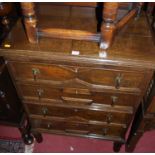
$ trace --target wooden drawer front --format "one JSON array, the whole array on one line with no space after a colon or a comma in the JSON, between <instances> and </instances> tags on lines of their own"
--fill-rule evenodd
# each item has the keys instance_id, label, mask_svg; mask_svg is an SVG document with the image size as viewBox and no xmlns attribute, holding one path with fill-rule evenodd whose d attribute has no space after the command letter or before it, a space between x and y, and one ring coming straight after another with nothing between
<instances>
[{"instance_id":1,"label":"wooden drawer front","mask_svg":"<svg viewBox=\"0 0 155 155\"><path fill-rule=\"evenodd\" d=\"M57 101L61 103L63 102L67 104L67 103L76 104L88 105L97 104L107 104L112 106L116 105L123 106L132 106L132 107L136 106L139 96L131 94L112 93L106 92L93 92L87 89L69 88L65 88L63 89L59 88L55 88L51 86L47 86L42 84L37 85L23 84L18 84L17 86L21 93L22 97L22 98L27 99L38 101L53 101L53 100Z\"/></svg>"},{"instance_id":2,"label":"wooden drawer front","mask_svg":"<svg viewBox=\"0 0 155 155\"><path fill-rule=\"evenodd\" d=\"M110 70L87 68L81 68L83 69L79 69L79 78L84 81L90 83L97 85L103 85L115 87L117 89L121 88L122 87L136 88L140 88L141 86L141 84L144 78L144 75L145 74L132 71L131 72L119 70Z\"/></svg>"},{"instance_id":3,"label":"wooden drawer front","mask_svg":"<svg viewBox=\"0 0 155 155\"><path fill-rule=\"evenodd\" d=\"M76 75L72 70L72 68L67 68L62 66L56 65L47 65L33 64L25 63L11 62L11 66L14 72L16 78L23 79L31 79L35 81L40 80L45 80L58 81L62 82L68 80L74 79L76 76Z\"/></svg>"},{"instance_id":4,"label":"wooden drawer front","mask_svg":"<svg viewBox=\"0 0 155 155\"><path fill-rule=\"evenodd\" d=\"M31 118L32 129L33 128L40 128L50 130L54 130L65 131L66 133L83 134L95 134L105 136L114 136L123 137L121 136L125 134L126 129L120 126L116 125L109 125L105 124L103 125L93 124L89 124L74 122L70 122L63 120L53 120L37 119Z\"/></svg>"},{"instance_id":5,"label":"wooden drawer front","mask_svg":"<svg viewBox=\"0 0 155 155\"><path fill-rule=\"evenodd\" d=\"M86 87L90 87L98 85L105 87L109 86L112 89L127 88L137 89L144 85L141 85L144 79L144 73L140 72L131 71L115 70L109 70L101 68L96 68L80 67L76 67L56 65L51 65L35 64L23 63L11 62L10 64L16 79L20 80L24 80L41 81L50 80L50 82L55 82L55 84L61 84L65 85L67 82L67 86L77 83L77 85L82 85Z\"/></svg>"},{"instance_id":6,"label":"wooden drawer front","mask_svg":"<svg viewBox=\"0 0 155 155\"><path fill-rule=\"evenodd\" d=\"M93 92L92 95L92 99L94 103L105 104L111 105L112 107L115 106L127 106L136 107L136 106L138 102L137 102L139 98L139 96L138 95L130 94L117 93L101 92Z\"/></svg>"},{"instance_id":7,"label":"wooden drawer front","mask_svg":"<svg viewBox=\"0 0 155 155\"><path fill-rule=\"evenodd\" d=\"M44 117L49 116L53 116L66 118L69 120L73 120L86 121L86 122L90 120L107 122L108 123L115 123L124 124L128 124L131 118L131 114L120 112L111 111L109 108L109 112L107 109L103 110L95 109L97 110L77 108L69 106L70 107L56 106L52 105L52 106L47 105L31 104L28 103L27 105L29 113L31 114L40 115Z\"/></svg>"},{"instance_id":8,"label":"wooden drawer front","mask_svg":"<svg viewBox=\"0 0 155 155\"><path fill-rule=\"evenodd\" d=\"M66 88L65 89L50 87L52 86L46 86L41 84L39 85L20 84L17 84L17 86L20 92L21 92L22 98L30 100L41 101L54 101L60 103L64 102L65 103L72 103L77 104L75 103L81 104L79 103L86 104L91 104L92 102L91 95L87 93L87 90L77 89L72 89L71 88L72 92Z\"/></svg>"},{"instance_id":9,"label":"wooden drawer front","mask_svg":"<svg viewBox=\"0 0 155 155\"><path fill-rule=\"evenodd\" d=\"M17 88L18 88L21 94L24 99L29 99L33 100L33 99L37 101L41 101L54 100L59 100L60 102L62 94L62 90L61 89L57 89L52 87L47 87L43 85L37 85L21 84L17 84Z\"/></svg>"}]
</instances>

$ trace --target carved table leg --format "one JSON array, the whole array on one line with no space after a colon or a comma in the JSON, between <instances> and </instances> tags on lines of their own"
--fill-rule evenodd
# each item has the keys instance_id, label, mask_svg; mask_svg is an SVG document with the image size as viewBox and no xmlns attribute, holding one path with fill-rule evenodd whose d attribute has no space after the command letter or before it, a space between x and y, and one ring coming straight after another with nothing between
<instances>
[{"instance_id":1,"label":"carved table leg","mask_svg":"<svg viewBox=\"0 0 155 155\"><path fill-rule=\"evenodd\" d=\"M119 152L121 147L123 143L119 142L114 142L113 147L114 152Z\"/></svg>"},{"instance_id":2,"label":"carved table leg","mask_svg":"<svg viewBox=\"0 0 155 155\"><path fill-rule=\"evenodd\" d=\"M127 141L127 143L125 147L125 151L129 153L133 152L136 146L136 145L141 137L142 137L143 133L144 132L138 132L133 135L130 135L129 139L130 137L130 142Z\"/></svg>"},{"instance_id":3,"label":"carved table leg","mask_svg":"<svg viewBox=\"0 0 155 155\"><path fill-rule=\"evenodd\" d=\"M154 96L155 96L155 85L154 78L155 80L155 76L154 74L153 79L150 83L150 85L147 92L148 95L145 96L143 100L143 102L141 102L135 114L135 115L131 128L127 141L126 146L126 152L130 152L134 151L134 150L136 146L136 145L141 137L142 137L144 132L150 129L148 128L150 127L146 127L146 118L148 117L149 113L149 108L151 108L151 104Z\"/></svg>"},{"instance_id":4,"label":"carved table leg","mask_svg":"<svg viewBox=\"0 0 155 155\"><path fill-rule=\"evenodd\" d=\"M43 140L41 133L37 132L34 132L32 133L38 143L41 143Z\"/></svg>"},{"instance_id":5,"label":"carved table leg","mask_svg":"<svg viewBox=\"0 0 155 155\"><path fill-rule=\"evenodd\" d=\"M134 149L138 141L142 135L143 125L144 124L143 119L143 107L141 102L135 114L134 120L133 120L131 128L129 134L126 144L126 152L133 152Z\"/></svg>"}]
</instances>

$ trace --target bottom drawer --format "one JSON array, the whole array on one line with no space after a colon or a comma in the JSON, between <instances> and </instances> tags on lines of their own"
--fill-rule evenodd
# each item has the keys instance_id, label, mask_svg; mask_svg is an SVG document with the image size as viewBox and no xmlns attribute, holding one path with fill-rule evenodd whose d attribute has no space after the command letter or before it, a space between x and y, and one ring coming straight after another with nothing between
<instances>
[{"instance_id":1,"label":"bottom drawer","mask_svg":"<svg viewBox=\"0 0 155 155\"><path fill-rule=\"evenodd\" d=\"M121 127L123 126L108 124L94 124L78 122L69 122L64 119L57 119L59 118L51 119L50 117L50 120L42 118L31 118L31 124L33 129L45 129L51 131L62 131L66 133L74 134L85 135L93 135L113 137L118 137L123 138L125 134L126 130L126 128Z\"/></svg>"}]
</instances>

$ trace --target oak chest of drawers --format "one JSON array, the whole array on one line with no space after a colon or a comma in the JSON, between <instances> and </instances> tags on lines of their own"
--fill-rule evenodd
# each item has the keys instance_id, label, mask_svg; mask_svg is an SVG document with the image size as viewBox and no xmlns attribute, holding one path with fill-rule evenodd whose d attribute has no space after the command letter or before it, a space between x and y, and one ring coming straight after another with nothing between
<instances>
[{"instance_id":1,"label":"oak chest of drawers","mask_svg":"<svg viewBox=\"0 0 155 155\"><path fill-rule=\"evenodd\" d=\"M84 66L84 67L79 64L75 65L65 65L60 62L59 64L47 63L38 63L34 61L30 62L9 61L8 66L15 81L15 85L27 112L29 116L33 132L37 131L42 132L46 132L77 135L88 137L101 138L123 143L125 142L125 134L132 119L135 110L139 103L144 90L146 89L147 83L147 79L151 79L151 75L150 71L145 71L122 67L111 66L107 65L102 67Z\"/></svg>"},{"instance_id":2,"label":"oak chest of drawers","mask_svg":"<svg viewBox=\"0 0 155 155\"><path fill-rule=\"evenodd\" d=\"M107 52L105 57L100 57L100 52L97 44L84 41L76 41L61 39L49 39L47 38L41 39L37 45L30 44L27 42L25 34L19 21L16 26L12 31L9 36L4 42L1 48L0 53L5 59L10 73L14 82L16 89L25 109L31 125L31 132L38 141L41 141L40 133L44 132L51 133L96 138L114 141L115 147L120 146L126 141L125 136L136 110L147 91L154 72L155 65L154 56L155 56L154 47L148 26L144 14L138 21L131 21L127 28L122 31L111 48ZM77 50L81 53L78 55L73 55L72 53ZM143 31L137 28L141 27ZM9 47L5 46L9 43Z\"/></svg>"}]
</instances>

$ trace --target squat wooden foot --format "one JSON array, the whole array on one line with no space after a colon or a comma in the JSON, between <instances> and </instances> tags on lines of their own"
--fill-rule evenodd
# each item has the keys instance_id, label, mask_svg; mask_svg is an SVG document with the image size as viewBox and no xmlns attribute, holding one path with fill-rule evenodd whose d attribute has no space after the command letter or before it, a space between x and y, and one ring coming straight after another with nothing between
<instances>
[{"instance_id":1,"label":"squat wooden foot","mask_svg":"<svg viewBox=\"0 0 155 155\"><path fill-rule=\"evenodd\" d=\"M27 133L26 133L22 135L23 140L26 145L31 145L34 141L33 136L31 134Z\"/></svg>"},{"instance_id":2,"label":"squat wooden foot","mask_svg":"<svg viewBox=\"0 0 155 155\"><path fill-rule=\"evenodd\" d=\"M25 118L25 119L22 124L19 128L19 129L21 133L22 138L25 144L27 145L31 145L34 141L34 139L31 133L31 126L29 122L28 118Z\"/></svg>"}]
</instances>

